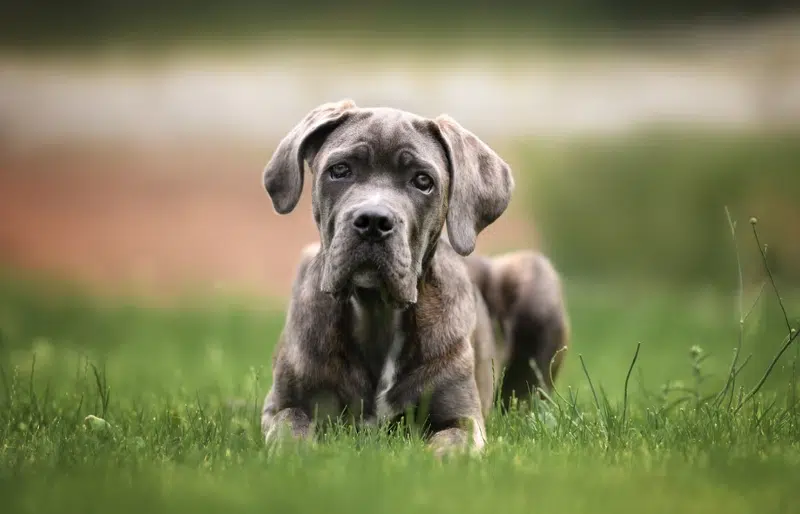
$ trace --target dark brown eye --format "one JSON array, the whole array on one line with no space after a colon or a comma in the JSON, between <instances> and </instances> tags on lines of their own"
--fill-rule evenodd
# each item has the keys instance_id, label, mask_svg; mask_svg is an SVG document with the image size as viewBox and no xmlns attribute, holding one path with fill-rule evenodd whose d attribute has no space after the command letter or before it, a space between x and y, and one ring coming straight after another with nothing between
<instances>
[{"instance_id":1,"label":"dark brown eye","mask_svg":"<svg viewBox=\"0 0 800 514\"><path fill-rule=\"evenodd\" d=\"M421 191L428 193L433 189L433 179L428 175L424 173L418 173L412 180L412 185Z\"/></svg>"},{"instance_id":2,"label":"dark brown eye","mask_svg":"<svg viewBox=\"0 0 800 514\"><path fill-rule=\"evenodd\" d=\"M342 163L338 163L331 166L328 170L330 177L334 179L342 179L350 175L351 173L350 167L346 164Z\"/></svg>"}]
</instances>

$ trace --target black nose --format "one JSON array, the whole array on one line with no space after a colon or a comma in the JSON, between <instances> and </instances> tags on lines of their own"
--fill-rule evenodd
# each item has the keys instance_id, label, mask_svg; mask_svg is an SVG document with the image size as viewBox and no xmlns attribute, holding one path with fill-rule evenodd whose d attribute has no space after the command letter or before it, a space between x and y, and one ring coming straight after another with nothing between
<instances>
[{"instance_id":1,"label":"black nose","mask_svg":"<svg viewBox=\"0 0 800 514\"><path fill-rule=\"evenodd\" d=\"M359 209L355 214L353 221L353 228L364 241L377 242L384 240L393 232L395 224L393 215L387 208L380 206L372 206Z\"/></svg>"}]
</instances>

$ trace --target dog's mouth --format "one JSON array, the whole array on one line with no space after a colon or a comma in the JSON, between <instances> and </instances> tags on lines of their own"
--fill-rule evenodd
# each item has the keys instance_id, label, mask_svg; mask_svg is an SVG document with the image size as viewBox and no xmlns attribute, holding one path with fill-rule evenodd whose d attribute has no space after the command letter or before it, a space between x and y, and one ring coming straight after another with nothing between
<instances>
[{"instance_id":1,"label":"dog's mouth","mask_svg":"<svg viewBox=\"0 0 800 514\"><path fill-rule=\"evenodd\" d=\"M381 276L377 266L372 263L368 263L360 266L354 271L350 280L353 286L365 289L381 289L386 288L385 281Z\"/></svg>"},{"instance_id":2,"label":"dog's mouth","mask_svg":"<svg viewBox=\"0 0 800 514\"><path fill-rule=\"evenodd\" d=\"M409 304L395 296L389 283L381 275L376 266L371 264L367 264L359 267L352 275L349 281L349 287L347 288L350 294L361 293L365 291L371 291L380 298L383 303L391 305L397 308L406 308Z\"/></svg>"},{"instance_id":3,"label":"dog's mouth","mask_svg":"<svg viewBox=\"0 0 800 514\"><path fill-rule=\"evenodd\" d=\"M342 300L349 298L356 289L378 291L384 302L403 309L415 303L417 298L416 280L408 265L394 253L386 252L376 255L372 252L361 251L357 248L346 251L338 251L333 247L325 258L322 286L322 291Z\"/></svg>"}]
</instances>

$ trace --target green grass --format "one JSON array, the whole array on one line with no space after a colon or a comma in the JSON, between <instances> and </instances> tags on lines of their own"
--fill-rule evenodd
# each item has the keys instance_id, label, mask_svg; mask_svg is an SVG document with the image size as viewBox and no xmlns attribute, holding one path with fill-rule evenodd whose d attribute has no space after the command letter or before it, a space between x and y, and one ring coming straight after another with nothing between
<instances>
[{"instance_id":1,"label":"green grass","mask_svg":"<svg viewBox=\"0 0 800 514\"><path fill-rule=\"evenodd\" d=\"M270 353L283 319L280 311L250 303L222 301L190 307L155 308L70 293L53 294L25 283L6 281L0 293L0 361L3 369L0 414L0 491L6 512L157 512L234 510L260 512L533 512L783 512L797 511L796 492L800 482L800 421L792 388L795 350L787 351L759 393L736 413L732 410L763 374L786 333L783 315L768 289L747 321L740 362L752 355L731 392L718 403L697 400L722 389L739 336L736 298L697 292L567 281L574 335L555 405L532 416L517 412L489 419L490 444L483 459L436 462L424 452L422 442L413 436L375 431L357 435L343 427L315 445L272 454L264 447L259 429L259 409L270 382ZM89 414L108 420L105 428L83 422ZM631 372L625 401L626 378L638 342L642 344ZM794 308L793 295L784 293L788 308Z\"/></svg>"}]
</instances>

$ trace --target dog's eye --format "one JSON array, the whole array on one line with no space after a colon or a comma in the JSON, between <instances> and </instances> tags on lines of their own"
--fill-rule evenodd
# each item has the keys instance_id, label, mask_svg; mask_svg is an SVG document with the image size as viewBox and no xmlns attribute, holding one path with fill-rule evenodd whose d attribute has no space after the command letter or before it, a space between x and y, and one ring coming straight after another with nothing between
<instances>
[{"instance_id":1,"label":"dog's eye","mask_svg":"<svg viewBox=\"0 0 800 514\"><path fill-rule=\"evenodd\" d=\"M428 175L424 173L418 173L412 180L413 186L421 191L426 192L430 192L433 188L433 179Z\"/></svg>"},{"instance_id":2,"label":"dog's eye","mask_svg":"<svg viewBox=\"0 0 800 514\"><path fill-rule=\"evenodd\" d=\"M339 163L331 166L328 170L329 175L334 179L341 179L346 177L350 175L351 171L348 165L343 163Z\"/></svg>"}]
</instances>

